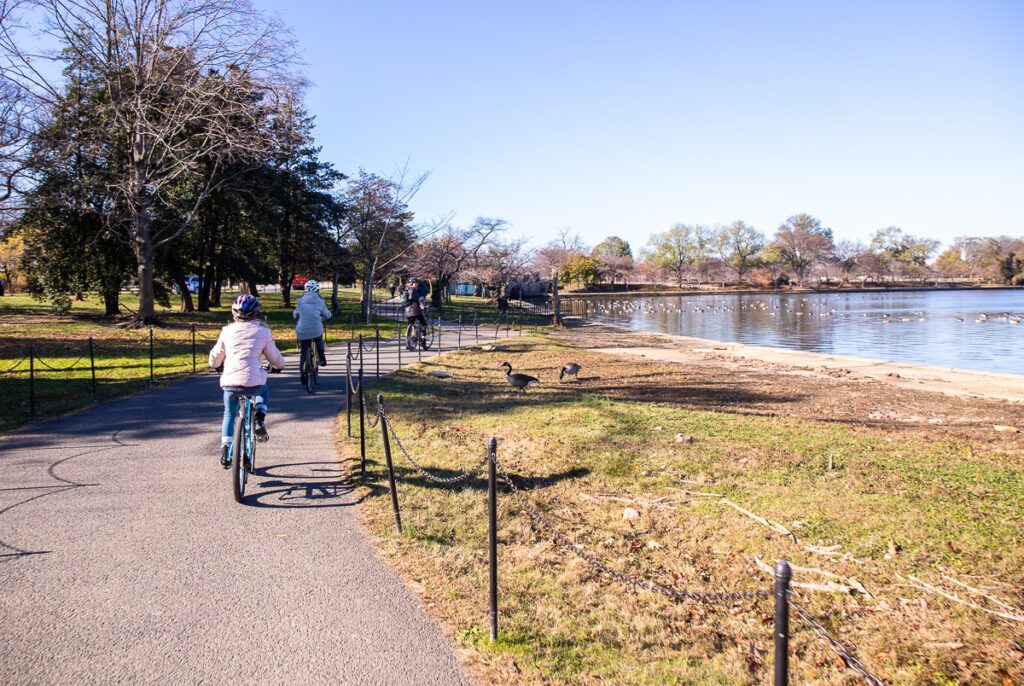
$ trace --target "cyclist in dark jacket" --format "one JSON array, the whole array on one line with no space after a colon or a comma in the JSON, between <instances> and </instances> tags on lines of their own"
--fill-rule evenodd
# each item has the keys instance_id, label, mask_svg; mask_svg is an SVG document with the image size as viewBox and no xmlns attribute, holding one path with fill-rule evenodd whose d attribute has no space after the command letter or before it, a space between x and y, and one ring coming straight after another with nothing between
<instances>
[{"instance_id":1,"label":"cyclist in dark jacket","mask_svg":"<svg viewBox=\"0 0 1024 686\"><path fill-rule=\"evenodd\" d=\"M411 325L418 320L422 325L425 332L427 325L425 317L426 306L425 295L422 291L420 285L420 281L415 276L409 279L408 284L402 291L401 299L405 309L405 316L409 325Z\"/></svg>"}]
</instances>

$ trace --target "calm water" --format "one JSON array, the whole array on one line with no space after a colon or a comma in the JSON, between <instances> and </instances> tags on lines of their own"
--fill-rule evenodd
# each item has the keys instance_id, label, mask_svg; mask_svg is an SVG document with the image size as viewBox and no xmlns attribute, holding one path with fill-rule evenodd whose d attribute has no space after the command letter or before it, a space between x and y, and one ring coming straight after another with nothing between
<instances>
[{"instance_id":1,"label":"calm water","mask_svg":"<svg viewBox=\"0 0 1024 686\"><path fill-rule=\"evenodd\" d=\"M1024 290L1001 290L993 291L936 291L832 294L752 295L700 295L669 297L610 297L590 300L598 319L639 329L757 345L1004 373L1024 374L1024 321L1014 324L1014 319L1024 317Z\"/></svg>"}]
</instances>

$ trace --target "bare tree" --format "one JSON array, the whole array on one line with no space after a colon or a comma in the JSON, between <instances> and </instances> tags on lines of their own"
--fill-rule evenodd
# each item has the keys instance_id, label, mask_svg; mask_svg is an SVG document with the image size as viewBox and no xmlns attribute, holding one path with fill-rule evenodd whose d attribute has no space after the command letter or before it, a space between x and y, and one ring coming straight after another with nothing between
<instances>
[{"instance_id":1,"label":"bare tree","mask_svg":"<svg viewBox=\"0 0 1024 686\"><path fill-rule=\"evenodd\" d=\"M5 28L0 34L0 64L11 84L43 104L54 108L62 98L63 85L52 79L32 48L32 35L59 45L59 50L45 56L48 60L90 73L106 91L108 111L102 145L75 151L99 157L111 155L105 146L113 146L124 163L111 170L108 183L117 199L112 203L107 217L109 228L117 232L135 251L140 292L139 322L154 321L153 260L155 248L177 238L193 221L203 200L214 190L223 164L258 158L276 145L268 117L280 98L294 94L300 84L289 71L296 59L290 33L276 21L265 19L245 0L29 0L25 3L39 23L20 32ZM193 205L175 224L153 223L154 213L172 204L170 196L184 183L190 188Z\"/></svg>"},{"instance_id":2,"label":"bare tree","mask_svg":"<svg viewBox=\"0 0 1024 686\"><path fill-rule=\"evenodd\" d=\"M834 265L843 276L843 283L849 283L851 272L858 266L858 260L867 249L863 243L846 240L840 240L834 244L832 249L827 258L828 262Z\"/></svg>"},{"instance_id":3,"label":"bare tree","mask_svg":"<svg viewBox=\"0 0 1024 686\"><path fill-rule=\"evenodd\" d=\"M534 256L526 247L526 238L519 238L507 242L491 241L478 255L471 265L467 267L467 274L479 281L486 284L500 296L504 294L509 285L526 272Z\"/></svg>"},{"instance_id":4,"label":"bare tree","mask_svg":"<svg viewBox=\"0 0 1024 686\"><path fill-rule=\"evenodd\" d=\"M470 227L463 229L452 227L447 219L437 222L439 235L418 244L405 262L405 268L409 271L429 278L433 286L433 307L442 308L442 299L452 280L462 271L465 266L475 260L481 250L498 234L506 229L508 224L505 220L485 217L478 217Z\"/></svg>"},{"instance_id":5,"label":"bare tree","mask_svg":"<svg viewBox=\"0 0 1024 686\"><path fill-rule=\"evenodd\" d=\"M372 323L372 289L378 273L399 262L412 249L416 231L412 225L412 214L408 209L408 203L420 189L430 174L424 174L410 181L407 165L389 179L361 170L357 176L349 180L348 187L343 196L346 217L352 242L350 247L357 269L357 276L362 279L362 315L365 323ZM442 229L442 224L433 226L426 234Z\"/></svg>"},{"instance_id":6,"label":"bare tree","mask_svg":"<svg viewBox=\"0 0 1024 686\"><path fill-rule=\"evenodd\" d=\"M565 227L558 230L557 237L537 251L534 257L534 267L540 272L549 277L557 270L561 271L571 257L588 252L578 234L570 234L571 228Z\"/></svg>"},{"instance_id":7,"label":"bare tree","mask_svg":"<svg viewBox=\"0 0 1024 686\"><path fill-rule=\"evenodd\" d=\"M780 226L774 238L774 244L782 261L792 269L798 281L802 286L810 269L815 265L823 261L830 251L832 243L830 238L823 233L806 228L798 222L793 222L791 217L788 222ZM806 217L806 215L798 215L798 217Z\"/></svg>"}]
</instances>

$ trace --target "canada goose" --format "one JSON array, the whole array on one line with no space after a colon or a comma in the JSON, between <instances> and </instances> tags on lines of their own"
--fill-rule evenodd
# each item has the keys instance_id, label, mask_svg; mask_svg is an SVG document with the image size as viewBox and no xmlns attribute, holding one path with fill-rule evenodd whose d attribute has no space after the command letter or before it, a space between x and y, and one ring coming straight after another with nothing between
<instances>
[{"instance_id":1,"label":"canada goose","mask_svg":"<svg viewBox=\"0 0 1024 686\"><path fill-rule=\"evenodd\" d=\"M566 376L570 376L578 380L578 373L581 369L580 365L576 363L569 363L562 367L560 372L559 379L562 380Z\"/></svg>"},{"instance_id":2,"label":"canada goose","mask_svg":"<svg viewBox=\"0 0 1024 686\"><path fill-rule=\"evenodd\" d=\"M507 367L506 380L519 391L525 391L525 388L539 381L537 378L524 374L520 373L513 374L511 365L506 361L501 367Z\"/></svg>"}]
</instances>

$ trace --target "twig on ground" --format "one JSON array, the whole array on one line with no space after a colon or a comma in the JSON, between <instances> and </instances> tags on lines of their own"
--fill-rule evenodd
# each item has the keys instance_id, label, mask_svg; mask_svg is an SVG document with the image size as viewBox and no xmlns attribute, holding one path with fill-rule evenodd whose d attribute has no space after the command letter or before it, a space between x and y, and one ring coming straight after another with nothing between
<instances>
[{"instance_id":1,"label":"twig on ground","mask_svg":"<svg viewBox=\"0 0 1024 686\"><path fill-rule=\"evenodd\" d=\"M970 586L964 583L946 575L943 575L943 578L968 590L976 594L984 597L1001 606L1007 610L1013 612L1018 612L1020 609L988 594L976 588Z\"/></svg>"},{"instance_id":2,"label":"twig on ground","mask_svg":"<svg viewBox=\"0 0 1024 686\"><path fill-rule=\"evenodd\" d=\"M916 588L930 592L943 597L954 602L1009 620L1024 623L1024 615L1007 613L993 610L982 607L972 602L959 598L954 594L950 594L913 576L910 576L906 578L913 583ZM905 578L897 574L898 578L903 579Z\"/></svg>"}]
</instances>

